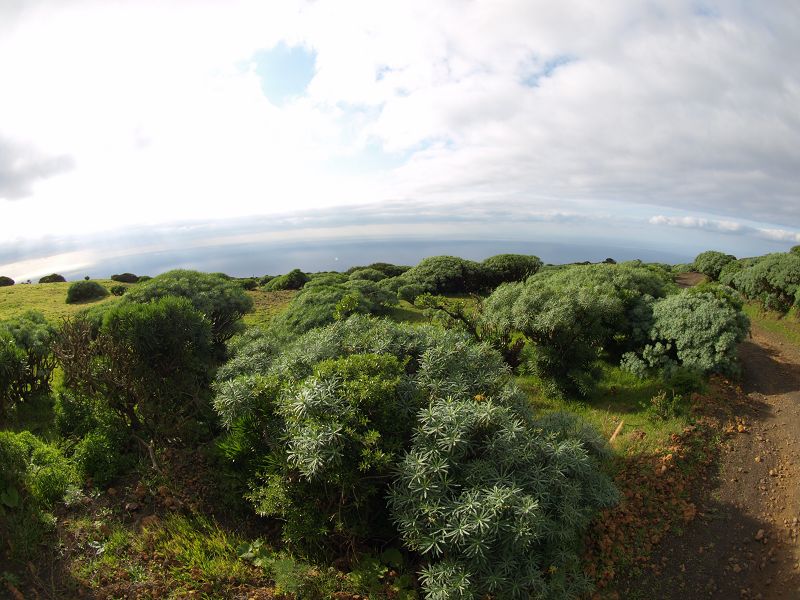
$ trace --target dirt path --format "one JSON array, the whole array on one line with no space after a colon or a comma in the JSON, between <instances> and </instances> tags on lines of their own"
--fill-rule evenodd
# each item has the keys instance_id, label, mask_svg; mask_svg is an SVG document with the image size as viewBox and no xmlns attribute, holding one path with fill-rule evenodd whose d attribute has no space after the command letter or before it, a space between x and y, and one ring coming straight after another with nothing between
<instances>
[{"instance_id":1,"label":"dirt path","mask_svg":"<svg viewBox=\"0 0 800 600\"><path fill-rule=\"evenodd\" d=\"M745 422L745 431L728 437L721 448L719 471L708 479L709 493L702 494L697 518L682 536L671 538L656 551L655 562L660 563L659 574L645 574L627 597L686 600L695 598L800 599L800 428L800 349L781 342L773 335L754 326L751 339L741 345L740 354L744 370L743 387L748 399L736 410Z\"/></svg>"}]
</instances>

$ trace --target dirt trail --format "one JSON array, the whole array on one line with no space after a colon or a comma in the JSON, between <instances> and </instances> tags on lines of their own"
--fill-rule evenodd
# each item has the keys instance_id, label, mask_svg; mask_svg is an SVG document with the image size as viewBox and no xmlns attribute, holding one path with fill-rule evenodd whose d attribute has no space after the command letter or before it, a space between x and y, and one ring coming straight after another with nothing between
<instances>
[{"instance_id":1,"label":"dirt trail","mask_svg":"<svg viewBox=\"0 0 800 600\"><path fill-rule=\"evenodd\" d=\"M661 567L659 575L645 574L628 597L684 600L697 598L800 599L800 436L800 348L782 342L773 335L754 326L751 338L740 346L740 354L744 370L743 387L748 399L737 411L745 423L745 431L728 437L721 448L719 471L709 478L710 493L702 494L697 519L688 526L685 534L671 538L658 549L654 559Z\"/></svg>"}]
</instances>

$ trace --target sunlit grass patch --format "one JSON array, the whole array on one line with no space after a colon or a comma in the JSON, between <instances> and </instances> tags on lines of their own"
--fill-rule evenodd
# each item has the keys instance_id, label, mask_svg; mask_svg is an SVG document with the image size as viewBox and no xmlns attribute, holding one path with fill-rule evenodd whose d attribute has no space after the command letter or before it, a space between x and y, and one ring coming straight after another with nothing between
<instances>
[{"instance_id":1,"label":"sunlit grass patch","mask_svg":"<svg viewBox=\"0 0 800 600\"><path fill-rule=\"evenodd\" d=\"M63 283L35 284L17 284L12 286L0 287L0 320L17 317L29 310L40 311L48 320L55 321L70 316L90 306L118 301L119 297L111 295L95 301L66 304L67 291L72 282ZM114 285L124 285L109 279L97 279L96 281L107 289Z\"/></svg>"},{"instance_id":2,"label":"sunlit grass patch","mask_svg":"<svg viewBox=\"0 0 800 600\"><path fill-rule=\"evenodd\" d=\"M800 312L797 308L793 308L784 316L772 311L765 311L758 305L754 303L749 303L744 306L745 312L754 324L771 333L778 335L796 346L800 347Z\"/></svg>"},{"instance_id":3,"label":"sunlit grass patch","mask_svg":"<svg viewBox=\"0 0 800 600\"><path fill-rule=\"evenodd\" d=\"M260 326L266 325L277 315L287 309L291 301L297 293L297 290L266 291L257 289L245 292L253 299L253 309L243 317L243 322L249 326L253 325Z\"/></svg>"}]
</instances>

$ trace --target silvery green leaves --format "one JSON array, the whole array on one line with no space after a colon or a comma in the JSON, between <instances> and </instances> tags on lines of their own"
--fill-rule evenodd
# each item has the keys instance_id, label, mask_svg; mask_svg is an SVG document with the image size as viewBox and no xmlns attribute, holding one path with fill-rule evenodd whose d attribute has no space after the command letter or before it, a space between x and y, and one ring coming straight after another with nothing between
<instances>
[{"instance_id":1,"label":"silvery green leaves","mask_svg":"<svg viewBox=\"0 0 800 600\"><path fill-rule=\"evenodd\" d=\"M413 445L400 464L389 498L393 516L405 545L429 558L421 577L428 598L477 598L489 594L505 598L547 597L558 598L575 597L584 587L576 551L578 538L596 509L615 503L618 497L609 479L600 473L595 457L608 451L601 439L573 418L549 417L539 422L489 398L449 398L434 400L430 406L421 411Z\"/></svg>"}]
</instances>

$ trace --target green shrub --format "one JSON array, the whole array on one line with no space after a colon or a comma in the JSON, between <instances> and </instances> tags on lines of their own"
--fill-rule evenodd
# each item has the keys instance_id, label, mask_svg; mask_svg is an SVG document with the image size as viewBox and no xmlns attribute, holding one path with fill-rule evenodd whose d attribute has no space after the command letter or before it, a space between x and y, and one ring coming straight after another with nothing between
<instances>
[{"instance_id":1,"label":"green shrub","mask_svg":"<svg viewBox=\"0 0 800 600\"><path fill-rule=\"evenodd\" d=\"M298 269L294 269L288 273L274 278L264 285L264 291L295 290L301 289L309 280L309 276Z\"/></svg>"},{"instance_id":2,"label":"green shrub","mask_svg":"<svg viewBox=\"0 0 800 600\"><path fill-rule=\"evenodd\" d=\"M481 265L475 262L452 256L435 256L423 259L420 263L403 274L402 279L408 284L415 284L425 287L427 291L438 294L451 293L461 293L479 291L484 285L484 274Z\"/></svg>"},{"instance_id":3,"label":"green shrub","mask_svg":"<svg viewBox=\"0 0 800 600\"><path fill-rule=\"evenodd\" d=\"M109 288L109 290L113 296L123 296L127 291L127 287L123 285L114 285Z\"/></svg>"},{"instance_id":4,"label":"green shrub","mask_svg":"<svg viewBox=\"0 0 800 600\"><path fill-rule=\"evenodd\" d=\"M27 311L20 316L0 323L0 414L2 414L2 404L8 405L19 400L24 400L37 393L49 391L53 371L55 364L51 351L51 345L56 332L41 313L34 311Z\"/></svg>"},{"instance_id":5,"label":"green shrub","mask_svg":"<svg viewBox=\"0 0 800 600\"><path fill-rule=\"evenodd\" d=\"M124 451L124 437L118 431L105 430L101 429L89 432L77 444L74 450L73 457L77 467L84 477L90 477L95 485L99 487L105 487L115 479L123 470L127 463Z\"/></svg>"},{"instance_id":6,"label":"green shrub","mask_svg":"<svg viewBox=\"0 0 800 600\"><path fill-rule=\"evenodd\" d=\"M0 276L0 287L8 286L12 286L16 283L15 282L12 278L5 276Z\"/></svg>"},{"instance_id":7,"label":"green shrub","mask_svg":"<svg viewBox=\"0 0 800 600\"><path fill-rule=\"evenodd\" d=\"M125 294L123 303L144 303L169 296L186 297L198 311L205 315L210 322L214 344L221 345L242 329L241 317L253 307L253 301L237 283L218 276L187 270L174 270L159 275L143 284L140 276L140 283Z\"/></svg>"},{"instance_id":8,"label":"green shrub","mask_svg":"<svg viewBox=\"0 0 800 600\"><path fill-rule=\"evenodd\" d=\"M686 290L653 303L653 324L650 333L650 342L637 354L626 354L622 366L632 372L641 375L648 370L654 370L668 376L679 367L705 374L720 373L731 375L738 374L737 346L746 336L749 331L749 319L725 298L720 298L709 292L695 293Z\"/></svg>"},{"instance_id":9,"label":"green shrub","mask_svg":"<svg viewBox=\"0 0 800 600\"><path fill-rule=\"evenodd\" d=\"M63 498L68 488L80 483L73 463L66 459L56 447L45 443L29 432L14 433L7 431L0 431L0 522L0 542L11 558L17 560L29 560L39 552L43 537L53 526L54 518L48 511Z\"/></svg>"},{"instance_id":10,"label":"green shrub","mask_svg":"<svg viewBox=\"0 0 800 600\"><path fill-rule=\"evenodd\" d=\"M223 446L249 487L247 496L259 513L284 519L284 538L294 549L310 553L324 549L341 552L342 548L393 536L394 521L404 542L427 562L422 578L429 597L457 597L458 581L445 575L454 570L462 575L464 597L493 594L497 597L513 597L513 591L559 597L585 587L577 552L579 539L595 510L616 500L614 489L597 464L608 452L602 439L584 424L562 415L536 419L524 394L516 388L500 356L485 344L475 344L466 334L430 326L414 327L358 316L307 333L283 349L263 331L235 340L233 364L222 368L216 386L215 408L230 434Z\"/></svg>"},{"instance_id":11,"label":"green shrub","mask_svg":"<svg viewBox=\"0 0 800 600\"><path fill-rule=\"evenodd\" d=\"M347 280L339 274L331 274L311 281L294 297L287 310L275 317L270 324L270 328L279 336L290 337L302 334L314 328L326 325L336 320L337 315L341 318L355 313L380 315L388 311L388 306L396 302L396 297L374 282L366 280ZM343 301L348 305L347 311L342 312Z\"/></svg>"},{"instance_id":12,"label":"green shrub","mask_svg":"<svg viewBox=\"0 0 800 600\"><path fill-rule=\"evenodd\" d=\"M694 267L696 271L705 275L713 280L718 280L722 269L729 263L736 261L736 257L716 251L706 251L698 255L694 261Z\"/></svg>"},{"instance_id":13,"label":"green shrub","mask_svg":"<svg viewBox=\"0 0 800 600\"><path fill-rule=\"evenodd\" d=\"M211 323L185 298L169 296L144 304L132 303L114 305L104 313L102 324L95 334L94 326L83 317L65 323L54 349L62 365L66 386L83 396L102 399L135 430L143 424L152 430L161 426L173 426L184 416L195 414L202 405L199 397L214 359L212 350Z\"/></svg>"},{"instance_id":14,"label":"green shrub","mask_svg":"<svg viewBox=\"0 0 800 600\"><path fill-rule=\"evenodd\" d=\"M355 280L362 279L377 282L387 278L387 276L384 272L371 268L363 268L355 270L350 273L348 278L351 280Z\"/></svg>"},{"instance_id":15,"label":"green shrub","mask_svg":"<svg viewBox=\"0 0 800 600\"><path fill-rule=\"evenodd\" d=\"M244 278L237 280L244 290L249 291L255 290L259 285L259 280L256 278Z\"/></svg>"},{"instance_id":16,"label":"green shrub","mask_svg":"<svg viewBox=\"0 0 800 600\"><path fill-rule=\"evenodd\" d=\"M766 309L785 313L795 304L797 295L800 288L800 255L793 253L773 253L760 258L755 262L743 268L732 277L731 284L748 298L757 301Z\"/></svg>"},{"instance_id":17,"label":"green shrub","mask_svg":"<svg viewBox=\"0 0 800 600\"><path fill-rule=\"evenodd\" d=\"M524 397L504 402L499 398L485 398L477 401L437 399L421 412L419 425L412 449L406 455L391 489L390 505L403 542L426 559L421 579L427 598L581 598L591 587L583 573L579 552L582 535L598 508L610 506L618 500L616 490L598 466L610 453L596 434L574 422L575 417L558 414L536 422Z\"/></svg>"},{"instance_id":18,"label":"green shrub","mask_svg":"<svg viewBox=\"0 0 800 600\"><path fill-rule=\"evenodd\" d=\"M353 266L344 273L349 276L354 272L359 270L366 269L375 270L380 272L387 278L391 278L399 276L407 271L412 267L406 266L394 265L394 264L382 262L378 262L363 266Z\"/></svg>"},{"instance_id":19,"label":"green shrub","mask_svg":"<svg viewBox=\"0 0 800 600\"><path fill-rule=\"evenodd\" d=\"M118 282L131 284L139 282L140 278L136 275L132 273L124 273L118 274L111 275L111 279Z\"/></svg>"},{"instance_id":20,"label":"green shrub","mask_svg":"<svg viewBox=\"0 0 800 600\"><path fill-rule=\"evenodd\" d=\"M484 280L484 288L496 288L500 283L522 281L541 270L542 262L539 257L531 255L507 254L501 254L485 259L481 264Z\"/></svg>"},{"instance_id":21,"label":"green shrub","mask_svg":"<svg viewBox=\"0 0 800 600\"><path fill-rule=\"evenodd\" d=\"M145 275L141 276L139 276L138 283L141 283L149 281L153 279L153 277Z\"/></svg>"},{"instance_id":22,"label":"green shrub","mask_svg":"<svg viewBox=\"0 0 800 600\"><path fill-rule=\"evenodd\" d=\"M40 283L51 283L66 282L66 279L62 275L53 273L54 274L47 275L42 277L37 281Z\"/></svg>"},{"instance_id":23,"label":"green shrub","mask_svg":"<svg viewBox=\"0 0 800 600\"><path fill-rule=\"evenodd\" d=\"M107 289L95 281L76 281L69 286L66 298L66 303L68 304L105 298L109 293Z\"/></svg>"},{"instance_id":24,"label":"green shrub","mask_svg":"<svg viewBox=\"0 0 800 600\"><path fill-rule=\"evenodd\" d=\"M399 300L404 300L413 304L417 298L422 295L428 293L428 287L423 285L415 284L408 284L400 287L397 291L397 296Z\"/></svg>"}]
</instances>

